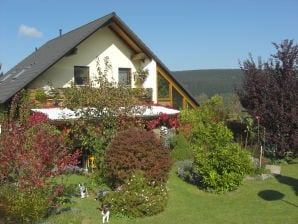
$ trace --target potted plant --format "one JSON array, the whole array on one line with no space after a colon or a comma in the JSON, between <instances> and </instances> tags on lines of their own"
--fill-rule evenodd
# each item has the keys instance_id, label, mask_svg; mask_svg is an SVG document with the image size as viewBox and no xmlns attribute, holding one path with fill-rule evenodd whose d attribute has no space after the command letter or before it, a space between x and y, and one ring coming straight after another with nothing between
<instances>
[{"instance_id":1,"label":"potted plant","mask_svg":"<svg viewBox=\"0 0 298 224\"><path fill-rule=\"evenodd\" d=\"M148 69L142 70L144 69L140 69L136 70L133 74L134 74L135 85L139 86L143 84L147 78L149 74L149 70Z\"/></svg>"}]
</instances>

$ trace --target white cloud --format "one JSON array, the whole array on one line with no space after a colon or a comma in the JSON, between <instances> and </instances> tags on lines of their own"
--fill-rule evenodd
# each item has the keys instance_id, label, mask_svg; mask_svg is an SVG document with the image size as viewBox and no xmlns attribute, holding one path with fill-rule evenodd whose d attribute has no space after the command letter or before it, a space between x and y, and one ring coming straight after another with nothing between
<instances>
[{"instance_id":1,"label":"white cloud","mask_svg":"<svg viewBox=\"0 0 298 224\"><path fill-rule=\"evenodd\" d=\"M35 27L30 27L22 24L19 28L19 34L23 36L33 37L40 38L43 36L42 32L38 31Z\"/></svg>"}]
</instances>

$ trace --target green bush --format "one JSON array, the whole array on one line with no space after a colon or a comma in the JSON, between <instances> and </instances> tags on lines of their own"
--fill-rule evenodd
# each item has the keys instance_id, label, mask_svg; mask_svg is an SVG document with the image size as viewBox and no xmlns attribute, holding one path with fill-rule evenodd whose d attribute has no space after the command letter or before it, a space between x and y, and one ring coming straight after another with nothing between
<instances>
[{"instance_id":1,"label":"green bush","mask_svg":"<svg viewBox=\"0 0 298 224\"><path fill-rule=\"evenodd\" d=\"M3 185L0 189L0 201L4 204L3 210L6 223L33 223L38 220L42 218L49 212L51 204L49 200L47 192L37 189L32 190L30 189L22 189L22 190L14 185Z\"/></svg>"},{"instance_id":2,"label":"green bush","mask_svg":"<svg viewBox=\"0 0 298 224\"><path fill-rule=\"evenodd\" d=\"M114 188L123 184L126 180L130 178L135 170L141 170L149 181L160 183L165 183L168 178L168 173L171 167L170 150L165 147L152 131L148 131L141 129L133 128L118 133L118 134L112 141L105 153L104 160L104 174L107 179L110 186Z\"/></svg>"},{"instance_id":3,"label":"green bush","mask_svg":"<svg viewBox=\"0 0 298 224\"><path fill-rule=\"evenodd\" d=\"M237 143L233 143L233 133L226 127L224 120L224 110L222 107L222 101L221 97L216 96L204 103L199 107L193 110L186 110L181 112L180 119L182 124L191 126L189 134L189 139L194 155L194 160L192 170L190 170L191 174L181 172L184 179L187 176L193 177L195 183L207 191L218 192L222 192L231 191L237 188L241 183L245 175L250 173L252 170L252 165L248 151L242 149Z\"/></svg>"},{"instance_id":4,"label":"green bush","mask_svg":"<svg viewBox=\"0 0 298 224\"><path fill-rule=\"evenodd\" d=\"M252 166L249 154L246 150L242 149L237 143L231 143L225 146L220 147L215 150L209 151L204 151L201 149L197 149L194 162L194 170L201 176L201 180L199 184L205 189L209 191L220 193L235 190L240 185L243 180L244 176L252 171Z\"/></svg>"},{"instance_id":5,"label":"green bush","mask_svg":"<svg viewBox=\"0 0 298 224\"><path fill-rule=\"evenodd\" d=\"M104 203L107 203L111 205L112 214L113 213L119 216L134 217L138 217L151 216L159 213L163 211L167 203L168 195L166 187L162 184L156 185L152 185L144 176L141 172L135 172L130 180L128 180L121 190L117 191L111 192L104 198Z\"/></svg>"},{"instance_id":6,"label":"green bush","mask_svg":"<svg viewBox=\"0 0 298 224\"><path fill-rule=\"evenodd\" d=\"M46 97L45 91L42 89L37 89L35 93L35 99L41 101L45 99Z\"/></svg>"},{"instance_id":7,"label":"green bush","mask_svg":"<svg viewBox=\"0 0 298 224\"><path fill-rule=\"evenodd\" d=\"M193 153L191 148L189 144L183 135L184 134L179 134L175 136L173 140L173 149L171 152L171 156L173 161L178 161L182 160L193 159Z\"/></svg>"}]
</instances>

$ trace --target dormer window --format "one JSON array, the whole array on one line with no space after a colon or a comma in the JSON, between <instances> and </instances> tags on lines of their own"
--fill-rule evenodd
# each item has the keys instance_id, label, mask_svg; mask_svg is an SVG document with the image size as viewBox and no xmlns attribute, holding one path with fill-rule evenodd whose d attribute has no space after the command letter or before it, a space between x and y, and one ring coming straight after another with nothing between
<instances>
[{"instance_id":1,"label":"dormer window","mask_svg":"<svg viewBox=\"0 0 298 224\"><path fill-rule=\"evenodd\" d=\"M87 66L74 66L74 84L77 85L87 85L89 81L89 67Z\"/></svg>"}]
</instances>

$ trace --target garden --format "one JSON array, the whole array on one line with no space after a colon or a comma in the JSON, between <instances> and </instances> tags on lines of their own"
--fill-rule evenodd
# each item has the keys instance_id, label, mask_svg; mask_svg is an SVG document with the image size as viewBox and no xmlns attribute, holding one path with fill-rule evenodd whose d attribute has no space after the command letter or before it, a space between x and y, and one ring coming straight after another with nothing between
<instances>
[{"instance_id":1,"label":"garden","mask_svg":"<svg viewBox=\"0 0 298 224\"><path fill-rule=\"evenodd\" d=\"M94 223L101 222L102 204L107 205L111 211L110 223L117 223L286 223L293 223L297 220L298 168L295 126L288 126L297 121L286 101L282 102L283 109L278 116L287 117L283 124L276 120L270 120L271 111L266 112L264 108L274 105L277 88L270 96L270 87L267 93L262 85L254 87L266 92L267 102L261 101L250 88L252 77L263 79L265 74L271 77L267 84L273 85L279 80L279 86L292 84L294 64L284 59L285 55L298 57L298 47L284 41L284 45L276 46L279 51L276 56L286 66L283 71L280 63L256 66L252 60L244 62L243 69L248 76L242 90L238 90L239 100L247 111L244 119L233 126L227 117L228 108L224 108L221 96L215 96L194 109L181 109L180 114L172 116L164 114L148 119L132 116L132 108L141 103L131 90L108 81L104 72L99 69L98 81L101 88L92 88L92 85L79 88L67 88L63 94L63 106L71 109L86 108L80 112L80 119L54 122L40 112L31 113L32 102L27 91L23 90L13 98L9 113L4 115L1 120L0 151L0 222L9 223ZM280 165L281 173L273 173L265 167L269 164ZM273 70L288 77L274 79L270 75ZM286 89L283 94L293 97L293 92ZM107 60L104 71L108 71L109 65ZM251 97L257 98L251 102Z\"/></svg>"},{"instance_id":2,"label":"garden","mask_svg":"<svg viewBox=\"0 0 298 224\"><path fill-rule=\"evenodd\" d=\"M174 224L183 222L192 224L199 223L209 224L218 223L240 223L247 224L251 223L274 224L282 223L295 224L298 218L297 210L298 202L297 197L298 187L298 174L297 176L298 161L296 160L289 164L285 164L281 165L282 169L281 178L271 178L263 181L259 179L251 180L245 180L238 190L224 194L211 194L204 191L200 190L195 186L187 183L178 178L175 167L171 170L169 180L167 184L169 191L169 198L165 210L161 213L157 215L143 218L130 218L119 216L111 213L110 223L121 224L138 223L143 224L156 223L160 224L167 223L172 223ZM91 194L88 198L82 199L78 197L73 198L72 203L68 205L71 209L58 213L39 223L50 224L66 224L70 223L75 224L101 223L100 205ZM72 184L80 182L88 183L88 177L79 175L71 175L66 178L65 184ZM261 192L269 193L267 197L261 196ZM272 190L275 194L270 194Z\"/></svg>"}]
</instances>

